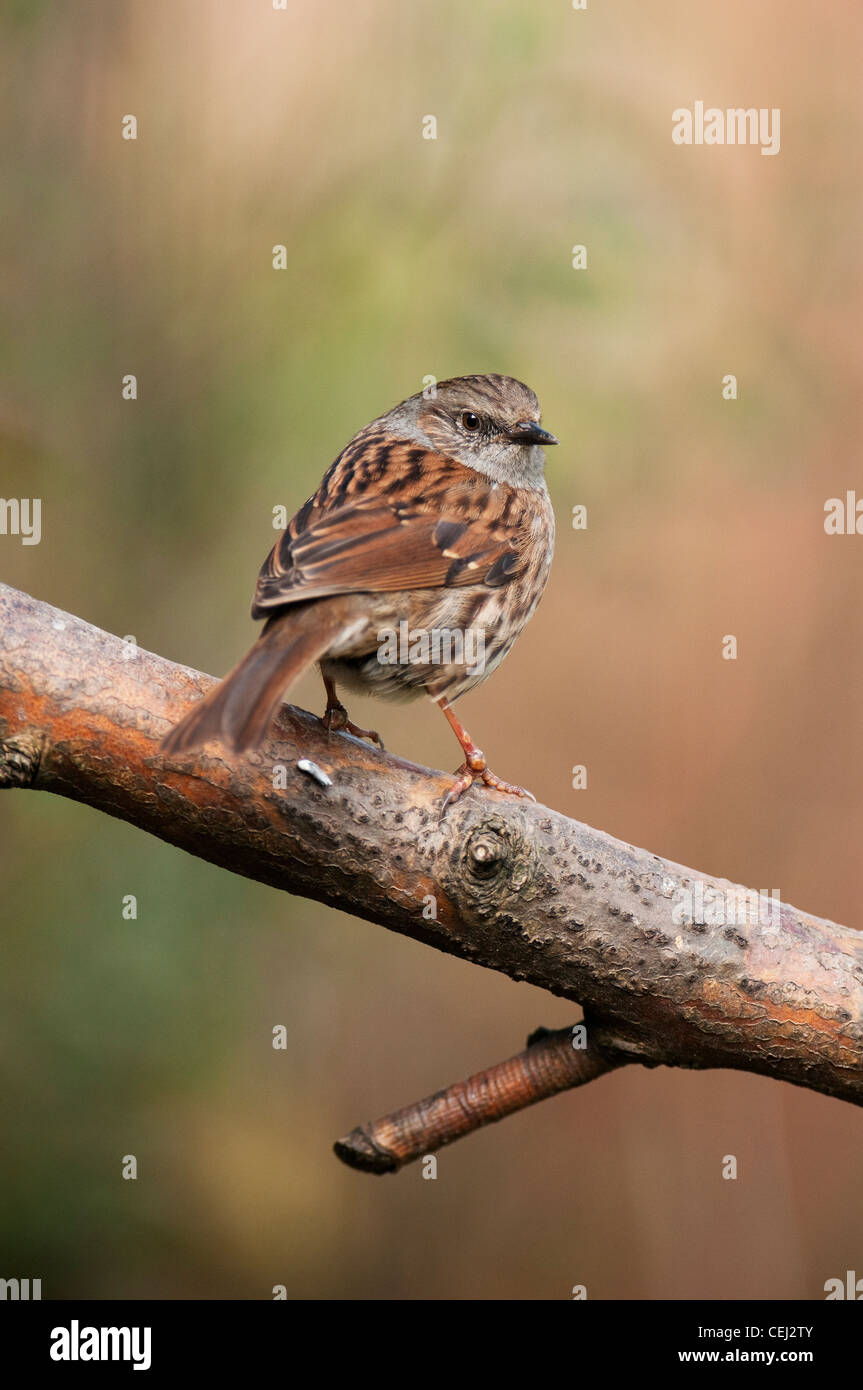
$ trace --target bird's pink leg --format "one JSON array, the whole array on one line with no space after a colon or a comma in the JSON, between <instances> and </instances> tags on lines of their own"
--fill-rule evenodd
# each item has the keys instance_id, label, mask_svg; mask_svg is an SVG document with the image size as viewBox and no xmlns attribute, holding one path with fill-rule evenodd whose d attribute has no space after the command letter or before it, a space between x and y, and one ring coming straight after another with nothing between
<instances>
[{"instance_id":1,"label":"bird's pink leg","mask_svg":"<svg viewBox=\"0 0 863 1390\"><path fill-rule=\"evenodd\" d=\"M444 799L442 810L444 811L457 800L479 778L484 784L496 790L535 801L533 794L517 785L507 783L493 774L487 766L484 754L475 744L454 713L445 697L439 696L436 701L450 724L465 755L465 761L456 772L457 780Z\"/></svg>"}]
</instances>

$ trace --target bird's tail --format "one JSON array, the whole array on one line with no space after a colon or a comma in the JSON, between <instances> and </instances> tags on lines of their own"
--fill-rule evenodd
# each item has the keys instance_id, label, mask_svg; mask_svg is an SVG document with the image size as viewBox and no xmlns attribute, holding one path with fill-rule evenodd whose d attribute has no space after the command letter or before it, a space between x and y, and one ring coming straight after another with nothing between
<instances>
[{"instance_id":1,"label":"bird's tail","mask_svg":"<svg viewBox=\"0 0 863 1390\"><path fill-rule=\"evenodd\" d=\"M163 740L162 751L172 755L189 751L211 740L217 740L233 750L242 751L260 745L289 685L310 665L324 655L335 639L352 625L339 602L319 602L295 605L269 621L255 644L234 669L177 724Z\"/></svg>"}]
</instances>

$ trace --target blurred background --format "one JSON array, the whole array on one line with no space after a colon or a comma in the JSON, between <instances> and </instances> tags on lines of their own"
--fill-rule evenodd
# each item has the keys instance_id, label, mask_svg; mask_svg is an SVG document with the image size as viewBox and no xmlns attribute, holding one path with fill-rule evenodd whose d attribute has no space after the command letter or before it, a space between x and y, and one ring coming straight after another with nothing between
<instances>
[{"instance_id":1,"label":"blurred background","mask_svg":"<svg viewBox=\"0 0 863 1390\"><path fill-rule=\"evenodd\" d=\"M43 498L41 545L0 535L0 579L168 657L220 675L248 648L253 581L273 538L272 507L298 508L353 431L434 376L498 370L529 382L561 444L547 462L560 531L545 603L502 670L458 708L496 770L563 812L685 864L769 891L820 915L859 926L863 655L860 639L862 538L824 535L824 501L861 491L860 10L783 1L571 7L569 0L442 0L434 6L363 0L273 10L269 0L91 0L90 4L7 0L1 17L3 169L0 494ZM840 1102L746 1074L624 1070L444 1150L434 1182L415 1167L381 1180L346 1171L329 1150L342 1132L519 1050L531 1028L575 1022L571 1005L325 908L231 876L90 809L43 794L8 792L0 800L2 884L0 1275L42 1278L44 1297L269 1298L274 1284L309 1298L567 1298L578 1283L594 1298L823 1298L824 1280L863 1268L859 1111ZM694 103L781 108L781 152L672 144L671 112ZM380 729L389 748L432 767L455 767L455 740L434 709L354 702L352 717ZM308 676L291 699L320 712L319 682ZM138 1182L121 1180L123 1155L138 1156ZM122 920L123 895L138 895L138 921ZM738 1181L721 1180L726 1154L738 1157ZM724 635L738 637L738 660L721 659ZM587 765L588 788L572 790L573 765ZM138 118L137 141L120 138L126 114ZM127 373L138 377L138 400L120 397ZM287 1051L270 1046L277 1023L288 1026ZM587 246L587 270L572 269L573 245ZM575 505L588 508L587 530L571 529ZM726 374L738 377L738 400L721 396ZM287 246L287 269L272 269L274 245Z\"/></svg>"}]
</instances>

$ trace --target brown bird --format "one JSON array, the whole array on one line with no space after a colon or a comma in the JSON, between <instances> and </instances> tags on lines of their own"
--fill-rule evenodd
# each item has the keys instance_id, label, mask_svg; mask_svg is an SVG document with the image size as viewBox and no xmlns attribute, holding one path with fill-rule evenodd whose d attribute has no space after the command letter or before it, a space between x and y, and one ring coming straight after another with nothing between
<instances>
[{"instance_id":1,"label":"brown bird","mask_svg":"<svg viewBox=\"0 0 863 1390\"><path fill-rule=\"evenodd\" d=\"M478 778L491 787L525 797L532 794L496 778L450 706L498 666L533 613L547 584L554 543L554 517L545 481L543 446L559 442L540 425L540 404L531 389L513 378L491 374L453 378L407 399L359 431L327 471L317 492L301 508L270 552L258 579L251 617L267 620L257 641L239 665L172 730L162 745L167 754L184 753L212 739L241 751L261 744L288 686L312 663L319 662L326 690L325 726L382 742L377 734L354 726L337 696L336 684L393 699L426 694L441 707L461 745L464 759L444 803L444 810Z\"/></svg>"}]
</instances>

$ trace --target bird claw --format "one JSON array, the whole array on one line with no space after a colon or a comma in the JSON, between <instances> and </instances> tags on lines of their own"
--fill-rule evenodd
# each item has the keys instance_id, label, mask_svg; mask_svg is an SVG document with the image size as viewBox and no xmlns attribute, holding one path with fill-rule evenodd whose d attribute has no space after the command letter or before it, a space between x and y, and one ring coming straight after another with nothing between
<instances>
[{"instance_id":1,"label":"bird claw","mask_svg":"<svg viewBox=\"0 0 863 1390\"><path fill-rule=\"evenodd\" d=\"M518 785L509 783L497 777L486 768L480 775L483 782L488 786L496 790L535 802L536 798L530 791Z\"/></svg>"},{"instance_id":2,"label":"bird claw","mask_svg":"<svg viewBox=\"0 0 863 1390\"><path fill-rule=\"evenodd\" d=\"M376 731L363 729L355 724L349 719L347 709L339 702L328 704L321 721L328 732L346 732L360 739L366 739L376 744L381 750L385 751L384 742Z\"/></svg>"},{"instance_id":3,"label":"bird claw","mask_svg":"<svg viewBox=\"0 0 863 1390\"><path fill-rule=\"evenodd\" d=\"M455 803L472 784L475 779L475 774L468 768L467 763L457 770L458 779L453 785L443 800L441 807L441 818L445 814L448 808Z\"/></svg>"},{"instance_id":4,"label":"bird claw","mask_svg":"<svg viewBox=\"0 0 863 1390\"><path fill-rule=\"evenodd\" d=\"M478 780L494 790L528 799L535 802L536 798L531 792L517 785L509 783L499 778L486 767L476 768L465 762L456 771L457 780L444 798L441 808L441 817L445 814L446 810L452 805Z\"/></svg>"}]
</instances>

